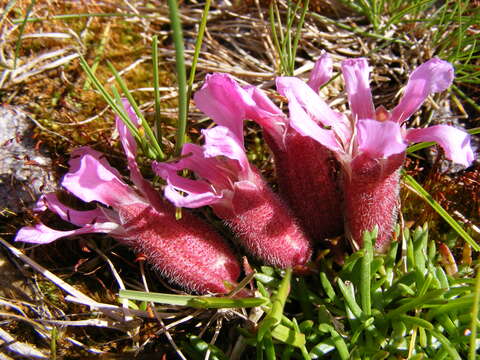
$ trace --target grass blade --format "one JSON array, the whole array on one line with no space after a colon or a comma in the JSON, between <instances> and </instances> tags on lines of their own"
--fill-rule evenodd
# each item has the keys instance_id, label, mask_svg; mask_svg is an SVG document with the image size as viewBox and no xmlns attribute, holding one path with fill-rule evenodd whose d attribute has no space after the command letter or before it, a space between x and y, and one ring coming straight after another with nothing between
<instances>
[{"instance_id":1,"label":"grass blade","mask_svg":"<svg viewBox=\"0 0 480 360\"><path fill-rule=\"evenodd\" d=\"M13 19L12 22L14 24L25 22L37 22L57 20L68 20L84 18L98 17L102 18L117 17L130 18L134 17L141 18L153 18L159 15L143 15L131 13L83 13L81 14L64 14L54 15L46 17L33 17L29 18L29 17Z\"/></svg>"},{"instance_id":2,"label":"grass blade","mask_svg":"<svg viewBox=\"0 0 480 360\"><path fill-rule=\"evenodd\" d=\"M205 32L208 15L210 7L211 0L206 0L199 28L195 45L194 54L190 71L188 83L187 96L186 114L188 115L188 111L194 82L195 78L196 68L202 45L203 41L203 37Z\"/></svg>"},{"instance_id":3,"label":"grass blade","mask_svg":"<svg viewBox=\"0 0 480 360\"><path fill-rule=\"evenodd\" d=\"M104 99L108 104L121 119L125 124L128 128L131 133L139 144L143 144L143 142L138 131L137 127L133 124L131 120L110 94L106 90L92 71L85 59L80 55L80 63L87 76L94 85L97 90L101 93Z\"/></svg>"},{"instance_id":4,"label":"grass blade","mask_svg":"<svg viewBox=\"0 0 480 360\"><path fill-rule=\"evenodd\" d=\"M167 0L169 11L170 20L175 49L175 58L177 77L178 92L179 96L178 101L178 117L175 150L175 154L179 155L185 142L185 138L187 118L187 84L185 63L184 46L183 34L179 14L177 3L177 0Z\"/></svg>"},{"instance_id":5,"label":"grass blade","mask_svg":"<svg viewBox=\"0 0 480 360\"><path fill-rule=\"evenodd\" d=\"M474 299L472 308L471 313L471 329L470 340L469 355L468 360L475 360L476 356L476 349L478 322L478 317L480 301L480 268L477 267L477 273L475 285Z\"/></svg>"},{"instance_id":6,"label":"grass blade","mask_svg":"<svg viewBox=\"0 0 480 360\"><path fill-rule=\"evenodd\" d=\"M156 160L164 160L165 156L151 128L144 117L139 108L136 102L127 87L125 83L120 76L112 64L108 62L108 66L114 75L115 78L136 114L141 121L141 123L149 140L148 143L148 148L152 151L155 156Z\"/></svg>"},{"instance_id":7,"label":"grass blade","mask_svg":"<svg viewBox=\"0 0 480 360\"><path fill-rule=\"evenodd\" d=\"M26 14L20 26L19 31L18 40L17 38L15 49L15 54L13 68L15 71L16 67L18 58L22 42L22 38L25 28L30 12L31 12L36 1L32 0L30 4L28 6L26 10Z\"/></svg>"},{"instance_id":8,"label":"grass blade","mask_svg":"<svg viewBox=\"0 0 480 360\"><path fill-rule=\"evenodd\" d=\"M308 10L309 0L305 0L300 19L297 25L297 27L293 45L291 62L290 64L291 74L293 75L295 67L295 60L298 46L299 40L301 36L306 14Z\"/></svg>"},{"instance_id":9,"label":"grass blade","mask_svg":"<svg viewBox=\"0 0 480 360\"><path fill-rule=\"evenodd\" d=\"M235 298L217 297L195 296L147 292L128 290L119 290L119 297L134 300L181 306L189 306L195 308L207 309L230 308L247 308L260 306L266 304L269 300L262 298L256 298L252 297L248 298Z\"/></svg>"},{"instance_id":10,"label":"grass blade","mask_svg":"<svg viewBox=\"0 0 480 360\"><path fill-rule=\"evenodd\" d=\"M156 133L156 139L162 144L162 131L161 116L160 118L161 112L160 103L159 78L158 65L159 67L158 58L158 36L154 35L152 39L152 55L153 71L154 95L155 113L154 117Z\"/></svg>"},{"instance_id":11,"label":"grass blade","mask_svg":"<svg viewBox=\"0 0 480 360\"><path fill-rule=\"evenodd\" d=\"M443 207L431 197L431 196L413 177L409 175L404 172L404 181L422 198L453 228L474 250L480 251L480 245L462 228L460 224L453 219Z\"/></svg>"}]
</instances>

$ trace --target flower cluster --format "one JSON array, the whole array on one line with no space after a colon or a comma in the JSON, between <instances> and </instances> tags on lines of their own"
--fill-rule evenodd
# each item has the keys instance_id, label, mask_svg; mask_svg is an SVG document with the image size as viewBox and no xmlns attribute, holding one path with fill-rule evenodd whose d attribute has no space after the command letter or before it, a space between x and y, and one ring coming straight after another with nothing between
<instances>
[{"instance_id":1,"label":"flower cluster","mask_svg":"<svg viewBox=\"0 0 480 360\"><path fill-rule=\"evenodd\" d=\"M103 154L87 147L76 149L71 155L69 171L62 180L62 186L71 193L86 202L94 201L100 204L92 211L79 211L62 204L54 193L45 195L39 200L36 210L41 211L49 209L57 214L64 220L76 225L79 229L68 231L61 231L50 228L41 223L33 227L24 227L16 235L17 241L41 244L49 243L62 237L91 233L106 233L132 248L137 253L143 255L150 264L171 281L191 291L224 293L230 290L226 283L235 284L240 274L240 266L235 255L229 246L211 226L188 212L184 212L181 220L176 220L174 207L162 199L149 182L142 177L135 159L136 153L136 143L124 124L117 117L116 124L127 159L131 179L136 189L123 182L118 171L109 165ZM138 124L139 120L129 106L125 103L125 109L134 123Z\"/></svg>"},{"instance_id":2,"label":"flower cluster","mask_svg":"<svg viewBox=\"0 0 480 360\"><path fill-rule=\"evenodd\" d=\"M243 145L243 132L241 128L236 134L225 126L217 126L202 132L205 138L205 145L201 147L193 144L188 144L183 148L181 160L175 163L154 163L153 167L157 174L166 179L168 184L165 189L165 197L178 207L188 207L193 208L207 205L211 206L216 215L225 221L237 236L240 243L250 254L266 263L284 268L305 264L309 260L311 253L310 243L288 209L270 189L256 168L249 164ZM177 175L177 171L185 169L193 170L200 179L190 180Z\"/></svg>"},{"instance_id":3,"label":"flower cluster","mask_svg":"<svg viewBox=\"0 0 480 360\"><path fill-rule=\"evenodd\" d=\"M470 144L470 136L464 131L443 124L421 129L407 129L404 122L417 111L429 94L443 91L449 87L453 80L453 67L448 62L434 58L419 66L411 75L399 104L391 112L382 107L375 109L369 84L369 69L367 60L362 58L344 60L341 67L351 112L344 114L331 109L318 93L319 87L330 79L332 72L332 61L326 53L317 61L307 84L297 77L278 77L276 81L277 91L288 100L289 116L284 115L282 111L269 100L261 90L251 86L241 87L230 76L223 74L213 74L206 79L206 85L195 97L198 106L219 124L239 128L244 119L256 121L264 129L264 136L274 155L280 191L306 231L313 240L339 235L343 229L355 248L361 247L363 232L378 226L379 230L376 246L379 251L385 250L389 244L398 209L399 171L403 163L407 144L424 141L434 141L443 147L446 157L467 167L473 160L473 154Z\"/></svg>"},{"instance_id":4,"label":"flower cluster","mask_svg":"<svg viewBox=\"0 0 480 360\"><path fill-rule=\"evenodd\" d=\"M343 113L331 109L319 95L319 88L332 77L332 60L324 53L316 64L307 83L295 77L279 77L276 81L277 90L288 102L288 117L259 89L252 86L241 86L227 74L208 75L204 85L195 95L195 102L199 109L212 118L217 125L202 132L204 145L185 144L177 161L152 163L154 171L167 182L163 196L171 202L167 203L141 174L135 159L137 150L135 140L118 118L116 124L127 159L133 188L122 181L119 172L111 167L101 153L86 147L75 150L72 154L69 171L62 180L63 187L85 202L97 202L96 208L88 211L79 211L62 204L55 194L44 195L38 203L36 211L50 210L79 228L71 231L54 230L41 223L33 227L24 227L17 233L16 240L33 243L48 243L62 237L97 232L106 233L144 255L150 263L172 281L191 291L226 293L229 289L228 283L235 284L240 274L239 262L227 243L208 224L185 210L180 220L175 219L175 207L197 208L207 206L231 229L237 241L246 252L262 262L284 268L306 265L312 254L312 241L340 235L344 232L355 248L361 247L363 232L379 227L376 249L383 252L389 245L397 213L400 171L408 144L421 141L434 141L442 146L447 157L457 163L468 166L473 160L469 134L444 124L422 129L406 129L405 122L420 106L429 94L444 91L453 82L453 68L449 63L435 58L418 67L411 75L399 104L391 111L374 107L369 84L369 66L364 58L344 60L341 65L351 112ZM263 129L265 139L273 152L281 197L274 194L259 172L247 159L243 137L243 122L248 119L257 122ZM123 107L133 122L138 125L140 121L126 102ZM185 168L194 174L195 178L185 177Z\"/></svg>"}]
</instances>

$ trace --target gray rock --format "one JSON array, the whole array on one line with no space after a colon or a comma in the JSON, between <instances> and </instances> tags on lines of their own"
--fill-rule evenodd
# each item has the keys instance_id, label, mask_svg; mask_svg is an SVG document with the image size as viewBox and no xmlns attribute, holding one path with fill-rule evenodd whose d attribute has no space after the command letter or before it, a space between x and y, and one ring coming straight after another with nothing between
<instances>
[{"instance_id":1,"label":"gray rock","mask_svg":"<svg viewBox=\"0 0 480 360\"><path fill-rule=\"evenodd\" d=\"M44 155L35 149L35 142L32 137L34 125L20 109L3 105L0 109L0 213L20 212L33 205L42 193L54 191L57 187L54 176L51 172L51 159Z\"/></svg>"}]
</instances>

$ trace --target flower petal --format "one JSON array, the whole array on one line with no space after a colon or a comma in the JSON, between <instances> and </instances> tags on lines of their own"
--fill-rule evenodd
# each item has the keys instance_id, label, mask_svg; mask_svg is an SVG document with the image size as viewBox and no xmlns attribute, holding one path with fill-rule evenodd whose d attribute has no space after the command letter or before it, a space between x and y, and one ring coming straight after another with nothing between
<instances>
[{"instance_id":1,"label":"flower petal","mask_svg":"<svg viewBox=\"0 0 480 360\"><path fill-rule=\"evenodd\" d=\"M213 183L221 189L230 187L230 183L227 177L220 173L219 169L211 165L217 159L205 159L202 154L183 158L176 163L166 163L154 162L152 166L155 172L168 182L164 192L165 197L177 207L185 207L194 208L212 204L221 199L223 195L215 193L215 188L211 185L212 179L218 181ZM187 168L190 168L189 164L196 164L192 167L200 166L202 172L208 181L202 180L192 180L178 175L177 171ZM190 144L193 151L198 151L198 146ZM203 162L207 167L197 164ZM206 169L212 169L211 173Z\"/></svg>"},{"instance_id":2,"label":"flower petal","mask_svg":"<svg viewBox=\"0 0 480 360\"><path fill-rule=\"evenodd\" d=\"M207 181L199 180L192 180L178 175L175 165L164 163L153 163L154 170L163 178L167 181L167 185L165 188L164 193L165 197L177 207L184 207L195 208L211 204L217 202L223 196L215 194L213 188Z\"/></svg>"},{"instance_id":3,"label":"flower petal","mask_svg":"<svg viewBox=\"0 0 480 360\"><path fill-rule=\"evenodd\" d=\"M171 174L184 169L188 169L194 172L199 177L207 180L219 188L229 187L231 182L229 175L222 171L218 159L214 158L206 158L204 154L204 149L200 146L188 143L182 147L182 158L176 162L167 163L153 162L152 166L155 172L164 179L167 179Z\"/></svg>"},{"instance_id":4,"label":"flower petal","mask_svg":"<svg viewBox=\"0 0 480 360\"><path fill-rule=\"evenodd\" d=\"M116 124L116 128L119 134L120 140L122 144L123 148L129 162L132 158L134 161L137 154L137 146L136 142L134 138L123 121L120 117L116 116L115 118ZM135 126L140 127L141 121L137 116L127 99L122 99L123 108L129 117L132 122Z\"/></svg>"},{"instance_id":5,"label":"flower petal","mask_svg":"<svg viewBox=\"0 0 480 360\"><path fill-rule=\"evenodd\" d=\"M458 129L451 126L443 125L437 125L426 128L418 129L411 129L407 130L406 139L410 142L435 141L444 149L446 157L456 163L461 164L467 167L474 161L474 154L470 144L470 135L464 131Z\"/></svg>"},{"instance_id":6,"label":"flower petal","mask_svg":"<svg viewBox=\"0 0 480 360\"><path fill-rule=\"evenodd\" d=\"M73 151L69 162L70 166L70 170L64 177L61 185L85 202L98 201L107 206L117 206L137 202L145 202L126 184L120 180L118 171L110 166L102 154L88 147L83 147Z\"/></svg>"},{"instance_id":7,"label":"flower petal","mask_svg":"<svg viewBox=\"0 0 480 360\"><path fill-rule=\"evenodd\" d=\"M453 67L449 62L441 60L437 58L432 59L421 65L416 69L411 74L402 98L399 103L392 111L392 120L401 123L408 119L423 103L429 94L433 93L442 92L452 84L454 76L454 71Z\"/></svg>"},{"instance_id":8,"label":"flower petal","mask_svg":"<svg viewBox=\"0 0 480 360\"><path fill-rule=\"evenodd\" d=\"M201 89L195 93L194 98L196 106L202 111L210 117L218 124L229 128L243 143L243 122L247 117L247 113L248 107L255 106L255 103L245 90L241 88L233 78L226 74L215 73L206 76L205 82Z\"/></svg>"},{"instance_id":9,"label":"flower petal","mask_svg":"<svg viewBox=\"0 0 480 360\"><path fill-rule=\"evenodd\" d=\"M19 230L14 240L28 243L45 244L50 243L60 238L70 236L91 233L110 233L119 228L118 224L110 222L106 223L100 223L86 226L79 229L67 231L61 231L52 229L41 223L38 224L34 227L24 227Z\"/></svg>"},{"instance_id":10,"label":"flower petal","mask_svg":"<svg viewBox=\"0 0 480 360\"><path fill-rule=\"evenodd\" d=\"M364 58L358 58L356 59L349 59L342 61L341 66L349 101L350 109L355 120L364 119L375 119L375 111L369 83L369 68L367 60Z\"/></svg>"},{"instance_id":11,"label":"flower petal","mask_svg":"<svg viewBox=\"0 0 480 360\"><path fill-rule=\"evenodd\" d=\"M237 161L243 175L248 175L250 167L243 145L240 141L228 128L221 126L216 126L206 130L202 130L202 134L205 136L204 155L206 158L210 158L220 156L224 156L230 159ZM239 173L234 175L240 175Z\"/></svg>"},{"instance_id":12,"label":"flower petal","mask_svg":"<svg viewBox=\"0 0 480 360\"><path fill-rule=\"evenodd\" d=\"M311 89L305 82L295 77L277 77L276 80L277 91L291 102L295 102L294 108L300 107L314 122L319 122L322 126L331 127L336 135L344 145L349 141L351 131L347 118L342 114L332 110L319 96L316 92ZM293 116L290 112L290 118Z\"/></svg>"},{"instance_id":13,"label":"flower petal","mask_svg":"<svg viewBox=\"0 0 480 360\"><path fill-rule=\"evenodd\" d=\"M71 223L78 226L83 226L94 223L99 222L109 222L109 220L101 209L97 208L92 210L82 211L76 210L67 206L60 202L56 194L54 193L50 193L42 196L37 202L35 210L39 210L43 211L47 208L53 212L59 215L62 219Z\"/></svg>"},{"instance_id":14,"label":"flower petal","mask_svg":"<svg viewBox=\"0 0 480 360\"><path fill-rule=\"evenodd\" d=\"M248 86L242 87L230 76L226 74L215 73L207 76L204 85L201 90L197 91L194 97L197 107L214 120L217 124L229 128L243 143L243 121L247 119L251 119L263 127L278 144L280 147L286 128L287 120L280 109L266 96L264 92L254 86Z\"/></svg>"},{"instance_id":15,"label":"flower petal","mask_svg":"<svg viewBox=\"0 0 480 360\"><path fill-rule=\"evenodd\" d=\"M307 83L315 92L318 92L321 86L330 80L333 70L333 66L331 58L327 53L323 53L320 57L316 62L312 71L309 79Z\"/></svg>"},{"instance_id":16,"label":"flower petal","mask_svg":"<svg viewBox=\"0 0 480 360\"><path fill-rule=\"evenodd\" d=\"M324 146L333 151L341 154L343 151L336 139L335 134L332 130L323 129L309 116L298 102L295 96L291 95L290 91L286 89L284 93L289 98L290 126L304 136L309 136Z\"/></svg>"},{"instance_id":17,"label":"flower petal","mask_svg":"<svg viewBox=\"0 0 480 360\"><path fill-rule=\"evenodd\" d=\"M245 86L244 89L251 97L255 103L255 106L250 106L247 110L247 118L257 122L270 137L276 142L278 146L283 148L283 142L286 130L288 127L288 120L281 110L271 101L263 91L254 86Z\"/></svg>"},{"instance_id":18,"label":"flower petal","mask_svg":"<svg viewBox=\"0 0 480 360\"><path fill-rule=\"evenodd\" d=\"M211 191L211 187L206 183L198 181L189 180L193 183L198 186L196 191L186 191L184 186L182 188L172 185L166 185L164 193L165 197L170 201L177 207L198 208L204 206L210 205L216 203L222 199L223 195L217 195ZM185 196L178 191L180 191L186 194ZM204 191L206 187L210 191ZM182 179L187 181L190 179Z\"/></svg>"},{"instance_id":19,"label":"flower petal","mask_svg":"<svg viewBox=\"0 0 480 360\"><path fill-rule=\"evenodd\" d=\"M140 191L145 198L157 209L162 208L161 204L161 200L158 193L147 180L143 177L136 161L137 151L137 146L136 141L123 121L118 116L115 118L116 122L116 127L125 153L127 158L127 162L130 173L130 177L132 181ZM123 106L125 111L134 125L138 127L141 125L141 121L138 117L127 99L122 99Z\"/></svg>"},{"instance_id":20,"label":"flower petal","mask_svg":"<svg viewBox=\"0 0 480 360\"><path fill-rule=\"evenodd\" d=\"M359 152L369 155L373 159L387 158L392 155L402 153L406 148L407 144L404 140L402 134L402 130L399 124L391 121L386 121L382 122L374 120L361 120L357 122L357 143Z\"/></svg>"}]
</instances>

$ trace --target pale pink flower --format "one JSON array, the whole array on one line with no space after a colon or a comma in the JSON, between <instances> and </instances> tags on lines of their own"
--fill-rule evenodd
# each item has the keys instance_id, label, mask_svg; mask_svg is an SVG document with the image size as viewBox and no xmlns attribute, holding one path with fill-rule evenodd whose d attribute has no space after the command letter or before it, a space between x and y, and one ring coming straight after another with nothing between
<instances>
[{"instance_id":1,"label":"pale pink flower","mask_svg":"<svg viewBox=\"0 0 480 360\"><path fill-rule=\"evenodd\" d=\"M119 172L110 166L102 153L87 147L76 149L71 155L69 172L63 177L62 186L74 195L86 202L98 202L96 208L88 211L79 211L62 204L54 193L45 195L39 200L36 211L50 210L56 213L63 219L79 227L75 230L66 231L54 230L41 223L33 227L23 227L17 234L15 240L32 243L45 244L63 237L91 233L106 233L132 248L136 253L144 255L147 261L167 278L177 284L187 289L203 293L207 292L224 293L228 291L225 282L235 283L240 273L240 266L234 254L222 238L206 223L188 212L184 212L181 220L175 220L175 208L170 203L165 202L141 174L135 159L137 149L135 141L123 123L117 118L116 124L124 150L127 156L130 177L136 189L122 181ZM129 106L125 104L125 108L133 122L138 124L138 119Z\"/></svg>"}]
</instances>

